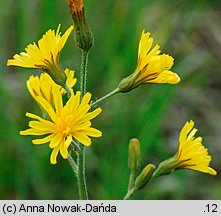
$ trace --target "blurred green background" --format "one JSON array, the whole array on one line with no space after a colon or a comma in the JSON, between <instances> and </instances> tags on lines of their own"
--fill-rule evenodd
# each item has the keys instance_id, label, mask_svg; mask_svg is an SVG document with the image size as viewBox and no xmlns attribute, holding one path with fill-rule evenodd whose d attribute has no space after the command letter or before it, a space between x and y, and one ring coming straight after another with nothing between
<instances>
[{"instance_id":1,"label":"blurred green background","mask_svg":"<svg viewBox=\"0 0 221 216\"><path fill-rule=\"evenodd\" d=\"M144 85L127 94L120 94L101 104L103 112L92 124L103 131L103 138L94 139L93 145L87 149L87 179L90 199L122 199L126 192L129 174L127 163L128 141L134 137L140 138L142 154L141 168L150 162L157 165L161 161L175 154L177 148L179 132L186 121L193 119L199 131L198 135L203 136L205 144L213 158L211 166L219 172L216 177L187 170L182 170L158 179L147 188L137 193L132 199L221 199L221 191L220 158L221 152L221 102L220 98L221 84L221 1L190 0L173 0L169 1L159 0L85 0L86 13L95 37L94 47L91 51L89 60L88 89L93 95L94 100L114 89L122 78L132 73L136 66L138 45L141 33L143 29L151 32L152 36L161 46L162 51L175 57L175 63L173 70L181 76L182 80L179 85ZM72 21L66 1L54 0L18 0L0 0L0 24L1 28L0 41L0 73L0 138L1 142L0 153L0 199L78 199L76 181L68 162L59 158L57 166L49 164L50 150L48 145L36 146L31 144L31 137L19 137L19 131L28 128L28 120L25 116L25 112L39 113L39 109L28 93L25 82L30 75L39 73L32 70L6 66L7 59L23 50L28 44L39 40L44 33L50 28L56 29L60 22L62 33L71 25ZM73 33L61 53L61 64L63 68L67 67L75 69L77 78L79 77L81 51L75 47ZM75 90L80 86L76 85Z\"/></svg>"}]
</instances>

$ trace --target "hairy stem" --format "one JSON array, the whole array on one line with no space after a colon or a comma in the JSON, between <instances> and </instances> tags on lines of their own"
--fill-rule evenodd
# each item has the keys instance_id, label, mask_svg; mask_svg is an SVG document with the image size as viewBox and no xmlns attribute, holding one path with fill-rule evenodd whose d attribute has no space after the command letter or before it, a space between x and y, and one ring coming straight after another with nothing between
<instances>
[{"instance_id":1,"label":"hairy stem","mask_svg":"<svg viewBox=\"0 0 221 216\"><path fill-rule=\"evenodd\" d=\"M80 82L81 98L82 99L86 92L87 86L87 73L88 57L88 52L86 51L82 51L81 67L81 73Z\"/></svg>"},{"instance_id":2,"label":"hairy stem","mask_svg":"<svg viewBox=\"0 0 221 216\"><path fill-rule=\"evenodd\" d=\"M68 160L70 164L70 165L72 168L76 176L77 176L78 172L78 168L77 165L71 156L72 155L68 155Z\"/></svg>"},{"instance_id":3,"label":"hairy stem","mask_svg":"<svg viewBox=\"0 0 221 216\"><path fill-rule=\"evenodd\" d=\"M78 155L77 163L78 167L78 176L77 174L78 184L79 197L81 200L85 200L88 199L88 195L86 182L85 173L85 150L84 145L80 144L79 147L80 147L80 151ZM87 71L88 53L89 52L84 51L82 51L81 70L81 81L80 85L81 95L81 101L86 92Z\"/></svg>"}]
</instances>

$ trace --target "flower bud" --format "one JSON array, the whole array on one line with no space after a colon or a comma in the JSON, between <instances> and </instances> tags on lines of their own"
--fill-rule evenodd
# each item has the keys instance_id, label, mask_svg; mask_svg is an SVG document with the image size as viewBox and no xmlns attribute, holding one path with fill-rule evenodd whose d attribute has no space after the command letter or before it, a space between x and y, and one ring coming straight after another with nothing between
<instances>
[{"instance_id":1,"label":"flower bud","mask_svg":"<svg viewBox=\"0 0 221 216\"><path fill-rule=\"evenodd\" d=\"M68 0L68 2L71 14L74 22L75 32L75 38L77 47L85 51L89 51L93 44L93 35L89 26L86 19L84 8L84 4L83 0Z\"/></svg>"},{"instance_id":2,"label":"flower bud","mask_svg":"<svg viewBox=\"0 0 221 216\"><path fill-rule=\"evenodd\" d=\"M146 165L144 169L142 171L140 175L136 178L134 188L135 186L135 191L139 190L145 187L146 185L150 180L153 175L154 172L156 168L155 165L151 164L147 164L149 165Z\"/></svg>"},{"instance_id":3,"label":"flower bud","mask_svg":"<svg viewBox=\"0 0 221 216\"><path fill-rule=\"evenodd\" d=\"M128 152L128 165L131 171L131 172L135 172L137 171L139 167L140 157L140 143L138 139L134 138L130 140Z\"/></svg>"}]
</instances>

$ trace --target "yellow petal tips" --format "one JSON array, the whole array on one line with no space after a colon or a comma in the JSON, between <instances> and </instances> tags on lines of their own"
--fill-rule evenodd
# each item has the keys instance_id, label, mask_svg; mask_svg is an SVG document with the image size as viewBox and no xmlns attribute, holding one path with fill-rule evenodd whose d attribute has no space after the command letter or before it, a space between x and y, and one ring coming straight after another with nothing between
<instances>
[{"instance_id":1,"label":"yellow petal tips","mask_svg":"<svg viewBox=\"0 0 221 216\"><path fill-rule=\"evenodd\" d=\"M57 163L57 156L59 152L64 159L67 159L68 155L68 149L74 139L86 146L91 146L91 137L102 137L102 132L92 127L91 126L91 120L101 113L102 109L98 108L91 112L89 112L90 106L90 102L91 94L89 93L85 94L85 95L80 103L80 92L73 93L70 98L64 106L62 99L62 91L60 91L57 85L51 85L51 96L44 97L41 95L34 95L34 98L42 108L48 113L49 119L47 120L40 117L30 113L25 114L35 120L29 121L29 129L20 132L21 135L47 135L43 138L37 139L32 140L33 144L42 144L49 143L49 147L53 149L51 155L50 162L53 164ZM46 99L50 98L50 102Z\"/></svg>"},{"instance_id":2,"label":"yellow petal tips","mask_svg":"<svg viewBox=\"0 0 221 216\"><path fill-rule=\"evenodd\" d=\"M175 73L170 70L173 65L174 59L170 56L166 54L160 55L160 46L156 45L151 49L153 42L153 38L151 38L149 32L145 33L143 30L141 37L139 45L138 54L137 67L133 74L123 79L119 84L119 88L121 92L128 92L142 84L162 84L160 83L176 84L180 81L180 77Z\"/></svg>"},{"instance_id":3,"label":"yellow petal tips","mask_svg":"<svg viewBox=\"0 0 221 216\"><path fill-rule=\"evenodd\" d=\"M169 159L162 162L157 169L154 176L158 176L168 174L176 170L181 169L188 169L197 171L210 174L216 176L217 172L209 166L212 159L210 155L208 153L208 149L203 146L202 141L202 137L199 137L195 138L194 136L197 131L197 129L193 128L195 123L191 120L185 124L180 133L179 140L178 150L175 156Z\"/></svg>"},{"instance_id":4,"label":"yellow petal tips","mask_svg":"<svg viewBox=\"0 0 221 216\"><path fill-rule=\"evenodd\" d=\"M66 76L64 72L60 69L59 64L59 57L62 50L67 40L73 29L73 26L70 26L65 33L61 37L60 29L60 25L59 25L55 34L54 30L49 29L38 42L37 44L35 43L30 44L25 48L25 52L22 52L13 56L13 59L8 60L7 66L16 66L28 68L35 68L40 70L49 74L54 81L59 85L64 86L66 80Z\"/></svg>"}]
</instances>

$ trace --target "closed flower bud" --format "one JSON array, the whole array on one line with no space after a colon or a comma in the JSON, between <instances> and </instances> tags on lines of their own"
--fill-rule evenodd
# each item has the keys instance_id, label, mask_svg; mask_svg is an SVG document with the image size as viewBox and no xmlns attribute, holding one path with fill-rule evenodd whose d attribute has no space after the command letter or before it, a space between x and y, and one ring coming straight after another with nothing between
<instances>
[{"instance_id":1,"label":"closed flower bud","mask_svg":"<svg viewBox=\"0 0 221 216\"><path fill-rule=\"evenodd\" d=\"M128 161L128 165L131 171L131 172L135 172L137 171L139 167L140 157L140 143L138 139L134 138L132 139L131 139L129 144Z\"/></svg>"},{"instance_id":2,"label":"closed flower bud","mask_svg":"<svg viewBox=\"0 0 221 216\"><path fill-rule=\"evenodd\" d=\"M86 19L83 0L68 0L68 2L71 14L74 22L75 32L75 38L77 47L85 51L89 51L93 44L93 35Z\"/></svg>"},{"instance_id":3,"label":"closed flower bud","mask_svg":"<svg viewBox=\"0 0 221 216\"><path fill-rule=\"evenodd\" d=\"M150 180L153 175L154 172L156 168L155 165L151 164L147 164L149 165L146 165L144 169L142 171L140 175L136 178L135 183L135 191L139 190L145 187L146 185Z\"/></svg>"}]
</instances>

